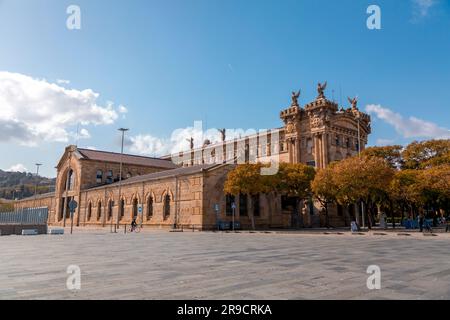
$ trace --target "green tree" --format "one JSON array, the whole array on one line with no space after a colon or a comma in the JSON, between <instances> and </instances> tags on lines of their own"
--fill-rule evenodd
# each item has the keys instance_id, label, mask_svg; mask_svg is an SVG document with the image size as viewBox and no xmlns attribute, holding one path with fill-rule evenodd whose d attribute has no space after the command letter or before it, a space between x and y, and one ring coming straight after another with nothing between
<instances>
[{"instance_id":1,"label":"green tree","mask_svg":"<svg viewBox=\"0 0 450 320\"><path fill-rule=\"evenodd\" d=\"M377 157L381 158L385 160L389 163L392 168L399 168L403 166L402 151L403 147L400 145L395 145L393 146L380 146L370 147L362 151L361 154L362 156L373 157Z\"/></svg>"},{"instance_id":2,"label":"green tree","mask_svg":"<svg viewBox=\"0 0 450 320\"><path fill-rule=\"evenodd\" d=\"M329 228L329 219L328 208L329 204L335 203L338 192L338 188L334 180L334 164L332 164L327 167L318 171L314 179L311 184L311 188L313 193L316 198L322 205L325 209L326 221L326 227Z\"/></svg>"},{"instance_id":3,"label":"green tree","mask_svg":"<svg viewBox=\"0 0 450 320\"><path fill-rule=\"evenodd\" d=\"M348 205L355 203L361 202L371 211L368 215L369 229L373 225L374 215L374 205L379 205L386 201L389 192L388 187L392 178L394 175L394 171L388 163L383 158L362 156L345 159L334 166L333 178L338 190L336 197L339 203Z\"/></svg>"},{"instance_id":4,"label":"green tree","mask_svg":"<svg viewBox=\"0 0 450 320\"><path fill-rule=\"evenodd\" d=\"M255 229L255 224L253 212L253 206L252 195L256 195L267 191L267 188L263 184L263 180L261 174L261 166L263 165L259 164L244 164L236 166L233 170L228 173L227 178L224 185L224 193L231 194L237 196L247 196L250 204L249 209L250 213L249 213L253 229Z\"/></svg>"},{"instance_id":5,"label":"green tree","mask_svg":"<svg viewBox=\"0 0 450 320\"><path fill-rule=\"evenodd\" d=\"M432 140L420 142L414 142L408 145L402 153L402 155L404 162L404 169L422 169L427 168L433 166L444 164L450 164L450 139L446 139L444 140Z\"/></svg>"}]
</instances>

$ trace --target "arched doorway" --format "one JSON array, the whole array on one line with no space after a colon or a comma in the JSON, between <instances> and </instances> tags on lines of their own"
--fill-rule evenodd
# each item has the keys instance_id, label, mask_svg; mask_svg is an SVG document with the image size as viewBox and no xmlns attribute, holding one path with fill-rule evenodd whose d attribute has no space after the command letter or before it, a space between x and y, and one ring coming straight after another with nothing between
<instances>
[{"instance_id":1,"label":"arched doorway","mask_svg":"<svg viewBox=\"0 0 450 320\"><path fill-rule=\"evenodd\" d=\"M107 217L108 221L110 221L112 217L112 202L110 199L108 202Z\"/></svg>"},{"instance_id":2,"label":"arched doorway","mask_svg":"<svg viewBox=\"0 0 450 320\"><path fill-rule=\"evenodd\" d=\"M147 207L146 214L147 220L150 220L152 218L153 214L153 197L151 196L149 196L147 200Z\"/></svg>"},{"instance_id":3,"label":"arched doorway","mask_svg":"<svg viewBox=\"0 0 450 320\"><path fill-rule=\"evenodd\" d=\"M164 197L164 201L163 214L164 220L168 219L170 215L170 204L171 198L169 194L166 194Z\"/></svg>"},{"instance_id":4,"label":"arched doorway","mask_svg":"<svg viewBox=\"0 0 450 320\"><path fill-rule=\"evenodd\" d=\"M122 198L119 202L119 221L121 221L124 216L125 204L125 200L123 199Z\"/></svg>"},{"instance_id":5,"label":"arched doorway","mask_svg":"<svg viewBox=\"0 0 450 320\"><path fill-rule=\"evenodd\" d=\"M132 204L132 219L137 219L138 215L138 199L136 198L134 198Z\"/></svg>"},{"instance_id":6,"label":"arched doorway","mask_svg":"<svg viewBox=\"0 0 450 320\"><path fill-rule=\"evenodd\" d=\"M92 208L92 204L93 203L89 202L87 210L87 221L90 221L91 220Z\"/></svg>"},{"instance_id":7,"label":"arched doorway","mask_svg":"<svg viewBox=\"0 0 450 320\"><path fill-rule=\"evenodd\" d=\"M97 221L100 221L101 217L101 213L102 205L100 201L99 200L97 207Z\"/></svg>"}]
</instances>

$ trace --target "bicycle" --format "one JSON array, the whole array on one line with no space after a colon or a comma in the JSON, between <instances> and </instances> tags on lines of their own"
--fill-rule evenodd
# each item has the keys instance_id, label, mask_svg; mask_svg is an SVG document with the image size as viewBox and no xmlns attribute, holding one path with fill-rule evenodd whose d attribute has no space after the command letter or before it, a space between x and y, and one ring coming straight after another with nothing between
<instances>
[{"instance_id":1,"label":"bicycle","mask_svg":"<svg viewBox=\"0 0 450 320\"><path fill-rule=\"evenodd\" d=\"M141 230L142 229L138 226L134 226L136 227L131 226L128 231L128 232L133 233L131 232L139 233Z\"/></svg>"}]
</instances>

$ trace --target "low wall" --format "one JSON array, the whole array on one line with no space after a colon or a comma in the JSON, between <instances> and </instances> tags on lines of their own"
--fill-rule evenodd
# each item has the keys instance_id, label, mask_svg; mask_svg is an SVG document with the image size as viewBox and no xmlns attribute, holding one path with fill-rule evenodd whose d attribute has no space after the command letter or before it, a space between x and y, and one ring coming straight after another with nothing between
<instances>
[{"instance_id":1,"label":"low wall","mask_svg":"<svg viewBox=\"0 0 450 320\"><path fill-rule=\"evenodd\" d=\"M11 224L9 225L0 225L0 236L11 235L20 235L22 234L22 230L26 230L33 229L37 230L39 234L46 234L47 232L47 225L17 225Z\"/></svg>"}]
</instances>

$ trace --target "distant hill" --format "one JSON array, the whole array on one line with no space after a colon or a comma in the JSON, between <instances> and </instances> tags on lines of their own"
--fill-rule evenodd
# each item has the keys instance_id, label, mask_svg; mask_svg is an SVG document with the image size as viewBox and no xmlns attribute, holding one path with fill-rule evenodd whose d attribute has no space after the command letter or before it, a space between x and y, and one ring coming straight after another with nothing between
<instances>
[{"instance_id":1,"label":"distant hill","mask_svg":"<svg viewBox=\"0 0 450 320\"><path fill-rule=\"evenodd\" d=\"M40 194L49 192L54 191L54 187L56 179L52 179L44 177L38 176L37 177L31 173L11 172L0 170L0 198L9 199L22 199L34 195L35 187L37 183L37 193Z\"/></svg>"}]
</instances>

